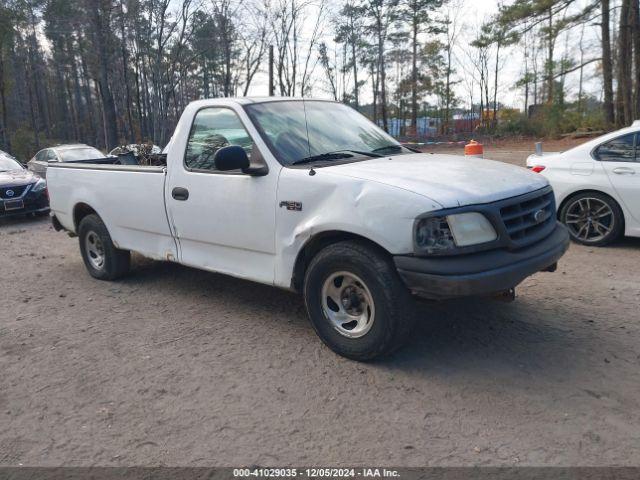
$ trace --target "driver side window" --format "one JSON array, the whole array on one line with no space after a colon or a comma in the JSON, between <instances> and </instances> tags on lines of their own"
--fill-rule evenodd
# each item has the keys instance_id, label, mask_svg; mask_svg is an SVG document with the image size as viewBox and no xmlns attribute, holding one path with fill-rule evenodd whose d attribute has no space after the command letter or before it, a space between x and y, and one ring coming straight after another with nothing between
<instances>
[{"instance_id":1,"label":"driver side window","mask_svg":"<svg viewBox=\"0 0 640 480\"><path fill-rule=\"evenodd\" d=\"M601 161L620 162L633 162L638 161L637 142L638 133L632 133L612 139L596 148L596 158Z\"/></svg>"},{"instance_id":2,"label":"driver side window","mask_svg":"<svg viewBox=\"0 0 640 480\"><path fill-rule=\"evenodd\" d=\"M214 161L214 155L220 148L231 145L241 146L250 158L253 150L253 142L236 113L231 109L219 107L211 107L200 110L195 116L188 140L184 161L185 169L204 172L217 172Z\"/></svg>"}]
</instances>

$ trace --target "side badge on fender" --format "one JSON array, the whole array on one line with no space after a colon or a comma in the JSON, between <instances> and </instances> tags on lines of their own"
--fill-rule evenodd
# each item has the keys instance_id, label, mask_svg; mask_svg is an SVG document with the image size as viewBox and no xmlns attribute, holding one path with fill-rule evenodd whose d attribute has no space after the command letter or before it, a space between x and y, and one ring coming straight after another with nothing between
<instances>
[{"instance_id":1,"label":"side badge on fender","mask_svg":"<svg viewBox=\"0 0 640 480\"><path fill-rule=\"evenodd\" d=\"M286 207L287 210L294 211L301 211L302 209L302 204L301 202L289 201L281 201L279 205L281 209L282 207Z\"/></svg>"}]
</instances>

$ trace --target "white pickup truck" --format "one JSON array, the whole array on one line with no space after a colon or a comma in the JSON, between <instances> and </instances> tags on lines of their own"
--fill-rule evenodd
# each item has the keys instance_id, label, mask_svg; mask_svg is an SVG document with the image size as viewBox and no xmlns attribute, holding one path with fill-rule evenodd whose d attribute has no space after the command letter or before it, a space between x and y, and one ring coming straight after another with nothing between
<instances>
[{"instance_id":1,"label":"white pickup truck","mask_svg":"<svg viewBox=\"0 0 640 480\"><path fill-rule=\"evenodd\" d=\"M351 108L337 102L276 98L199 100L187 106L168 145L166 167L57 163L49 166L48 185L54 226L79 237L80 251L91 276L111 281L129 272L131 250L148 257L226 274L303 293L311 323L322 340L337 353L353 359L366 360L392 352L407 337L415 317L414 296L433 300L511 292L523 279L539 271L552 271L570 243L566 229L556 221L553 192L546 179L525 169L493 161L447 155L417 153L405 147Z\"/></svg>"}]
</instances>

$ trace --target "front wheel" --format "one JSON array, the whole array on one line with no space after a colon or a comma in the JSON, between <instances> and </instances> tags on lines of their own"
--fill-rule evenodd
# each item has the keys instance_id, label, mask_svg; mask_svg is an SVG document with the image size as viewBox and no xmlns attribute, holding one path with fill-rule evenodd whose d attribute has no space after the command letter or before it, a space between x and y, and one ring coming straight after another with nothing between
<instances>
[{"instance_id":1,"label":"front wheel","mask_svg":"<svg viewBox=\"0 0 640 480\"><path fill-rule=\"evenodd\" d=\"M591 246L604 246L616 240L623 232L623 215L618 203L609 196L596 192L584 192L569 199L562 208L559 216L562 223L567 226L571 237L575 242Z\"/></svg>"},{"instance_id":2,"label":"front wheel","mask_svg":"<svg viewBox=\"0 0 640 480\"><path fill-rule=\"evenodd\" d=\"M414 323L414 304L410 294L387 257L376 249L363 243L347 241L327 246L312 259L305 276L304 293L306 307L314 329L325 344L338 354L354 360L365 361L391 353L404 343Z\"/></svg>"},{"instance_id":3,"label":"front wheel","mask_svg":"<svg viewBox=\"0 0 640 480\"><path fill-rule=\"evenodd\" d=\"M105 225L98 215L92 214L83 218L78 227L78 234L81 252L86 268L92 277L102 280L114 280L124 275L129 271L130 265L130 252L125 250L117 249L114 245Z\"/></svg>"}]
</instances>

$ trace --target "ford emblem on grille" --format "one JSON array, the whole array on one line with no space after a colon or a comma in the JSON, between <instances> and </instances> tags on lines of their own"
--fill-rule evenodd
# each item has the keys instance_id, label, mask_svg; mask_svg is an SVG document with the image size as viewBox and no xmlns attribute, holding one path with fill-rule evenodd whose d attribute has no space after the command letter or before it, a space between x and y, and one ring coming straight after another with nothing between
<instances>
[{"instance_id":1,"label":"ford emblem on grille","mask_svg":"<svg viewBox=\"0 0 640 480\"><path fill-rule=\"evenodd\" d=\"M15 193L14 191L9 189L8 191L7 189L5 193L7 197L13 197Z\"/></svg>"},{"instance_id":2,"label":"ford emblem on grille","mask_svg":"<svg viewBox=\"0 0 640 480\"><path fill-rule=\"evenodd\" d=\"M545 210L541 209L534 213L533 217L536 223L540 223L544 221L546 215Z\"/></svg>"}]
</instances>

